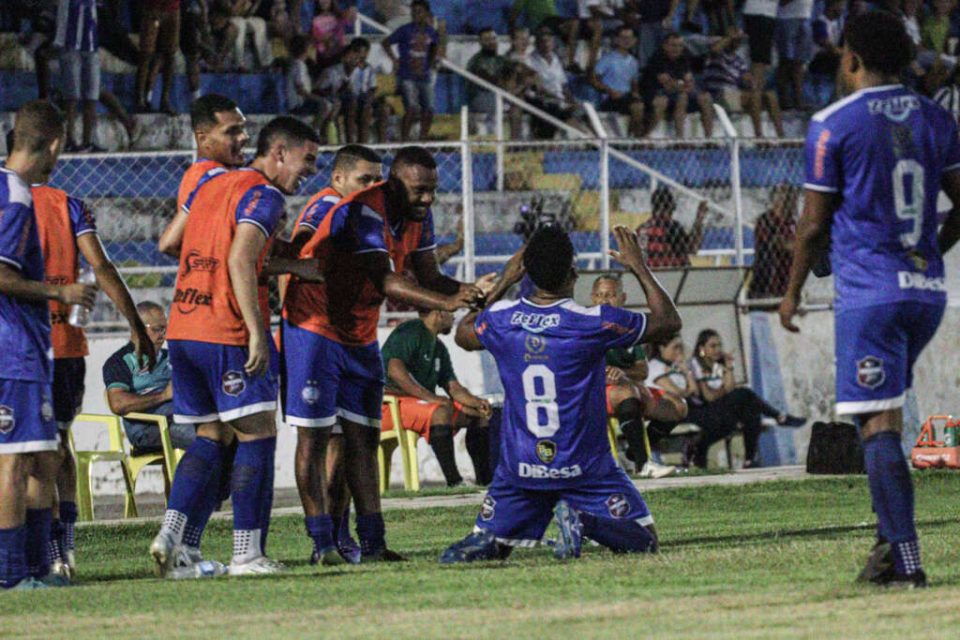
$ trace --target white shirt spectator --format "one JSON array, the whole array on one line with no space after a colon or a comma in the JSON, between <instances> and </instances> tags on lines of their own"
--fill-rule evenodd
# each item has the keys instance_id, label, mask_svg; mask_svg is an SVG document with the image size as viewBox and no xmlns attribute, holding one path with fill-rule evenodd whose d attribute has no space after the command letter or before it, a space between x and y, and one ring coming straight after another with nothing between
<instances>
[{"instance_id":1,"label":"white shirt spectator","mask_svg":"<svg viewBox=\"0 0 960 640\"><path fill-rule=\"evenodd\" d=\"M340 92L349 81L344 65L340 63L331 66L324 70L319 80L318 89L323 92L335 95Z\"/></svg>"},{"instance_id":2,"label":"white shirt spectator","mask_svg":"<svg viewBox=\"0 0 960 640\"><path fill-rule=\"evenodd\" d=\"M841 16L835 19L830 19L826 14L821 14L814 22L813 27L814 43L825 42L829 43L836 47L839 47L841 40L845 23L845 18L841 13Z\"/></svg>"},{"instance_id":3,"label":"white shirt spectator","mask_svg":"<svg viewBox=\"0 0 960 640\"><path fill-rule=\"evenodd\" d=\"M648 376L645 382L647 386L663 389L660 383L665 377L677 388L685 391L687 387L687 377L672 364L658 358L652 358L648 363Z\"/></svg>"},{"instance_id":4,"label":"white shirt spectator","mask_svg":"<svg viewBox=\"0 0 960 640\"><path fill-rule=\"evenodd\" d=\"M697 358L692 358L690 362L690 369L694 379L699 383L704 383L710 390L720 390L723 386L723 367L719 362L715 362L709 371L704 369Z\"/></svg>"},{"instance_id":5,"label":"white shirt spectator","mask_svg":"<svg viewBox=\"0 0 960 640\"><path fill-rule=\"evenodd\" d=\"M287 106L289 110L294 110L302 106L305 102L305 98L297 92L297 85L305 92L309 94L312 89L312 84L306 62L303 60L294 60L291 64L286 76L287 96Z\"/></svg>"},{"instance_id":6,"label":"white shirt spectator","mask_svg":"<svg viewBox=\"0 0 960 640\"><path fill-rule=\"evenodd\" d=\"M546 60L539 52L535 51L529 56L528 65L538 74L545 91L552 97L565 101L565 95L564 88L568 79L563 64L558 56L553 52L551 60Z\"/></svg>"},{"instance_id":7,"label":"white shirt spectator","mask_svg":"<svg viewBox=\"0 0 960 640\"><path fill-rule=\"evenodd\" d=\"M350 91L353 96L363 96L368 94L376 89L376 73L374 69L371 65L357 66L352 72L350 76Z\"/></svg>"},{"instance_id":8,"label":"white shirt spectator","mask_svg":"<svg viewBox=\"0 0 960 640\"><path fill-rule=\"evenodd\" d=\"M757 15L772 18L776 18L778 14L779 4L778 0L746 0L742 12L745 15Z\"/></svg>"},{"instance_id":9,"label":"white shirt spectator","mask_svg":"<svg viewBox=\"0 0 960 640\"><path fill-rule=\"evenodd\" d=\"M811 19L814 7L814 0L793 0L786 4L780 5L778 10L777 17L781 19Z\"/></svg>"}]
</instances>

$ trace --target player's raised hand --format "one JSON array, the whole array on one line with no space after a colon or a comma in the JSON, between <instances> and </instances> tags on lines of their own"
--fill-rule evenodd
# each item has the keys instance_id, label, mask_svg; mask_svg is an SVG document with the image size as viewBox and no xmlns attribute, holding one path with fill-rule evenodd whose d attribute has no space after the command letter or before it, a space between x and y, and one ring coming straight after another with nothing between
<instances>
[{"instance_id":1,"label":"player's raised hand","mask_svg":"<svg viewBox=\"0 0 960 640\"><path fill-rule=\"evenodd\" d=\"M251 332L248 344L248 359L244 366L244 370L248 376L255 377L263 374L267 370L270 360L270 353L267 341L267 337L256 332Z\"/></svg>"},{"instance_id":2,"label":"player's raised hand","mask_svg":"<svg viewBox=\"0 0 960 640\"><path fill-rule=\"evenodd\" d=\"M461 286L460 290L455 294L446 297L443 306L443 310L452 312L466 308L474 308L484 299L485 295L481 289L475 285L469 285L465 286Z\"/></svg>"},{"instance_id":3,"label":"player's raised hand","mask_svg":"<svg viewBox=\"0 0 960 640\"><path fill-rule=\"evenodd\" d=\"M636 232L622 225L616 225L613 230L614 237L617 245L617 250L609 249L609 255L615 260L625 266L633 270L638 270L646 268L645 260L638 236Z\"/></svg>"},{"instance_id":4,"label":"player's raised hand","mask_svg":"<svg viewBox=\"0 0 960 640\"><path fill-rule=\"evenodd\" d=\"M74 283L61 286L58 293L58 297L59 301L67 305L72 305L79 304L91 310L94 306L98 289L97 284Z\"/></svg>"},{"instance_id":5,"label":"player's raised hand","mask_svg":"<svg viewBox=\"0 0 960 640\"><path fill-rule=\"evenodd\" d=\"M799 333L800 329L793 321L798 312L799 301L795 298L789 295L784 297L779 307L778 311L780 318L781 325L790 332Z\"/></svg>"}]
</instances>

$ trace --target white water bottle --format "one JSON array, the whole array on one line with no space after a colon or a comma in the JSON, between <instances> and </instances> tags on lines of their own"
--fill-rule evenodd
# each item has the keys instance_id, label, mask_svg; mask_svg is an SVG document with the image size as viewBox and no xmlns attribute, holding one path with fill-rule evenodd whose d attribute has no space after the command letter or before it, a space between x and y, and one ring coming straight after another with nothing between
<instances>
[{"instance_id":1,"label":"white water bottle","mask_svg":"<svg viewBox=\"0 0 960 640\"><path fill-rule=\"evenodd\" d=\"M168 575L169 579L182 579L213 578L228 574L227 567L223 564L219 562L211 560L203 560L203 561L183 567L179 567L172 569Z\"/></svg>"},{"instance_id":2,"label":"white water bottle","mask_svg":"<svg viewBox=\"0 0 960 640\"><path fill-rule=\"evenodd\" d=\"M91 310L80 304L75 304L70 307L68 322L71 326L81 328L85 327L89 322ZM80 273L76 283L85 284L92 284L96 283L96 278L93 270L89 267L85 267Z\"/></svg>"}]
</instances>

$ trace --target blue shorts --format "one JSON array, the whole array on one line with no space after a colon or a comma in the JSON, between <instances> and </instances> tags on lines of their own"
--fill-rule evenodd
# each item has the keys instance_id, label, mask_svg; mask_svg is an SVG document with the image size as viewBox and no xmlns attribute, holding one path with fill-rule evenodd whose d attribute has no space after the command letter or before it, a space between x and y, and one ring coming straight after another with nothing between
<instances>
[{"instance_id":1,"label":"blue shorts","mask_svg":"<svg viewBox=\"0 0 960 640\"><path fill-rule=\"evenodd\" d=\"M476 521L476 530L492 530L500 543L511 546L534 547L541 539L553 517L553 509L558 500L565 499L572 508L602 518L632 520L644 526L652 525L654 520L640 493L621 468L617 468L605 477L583 481L575 487L558 490L534 490L519 488L498 473L489 488Z\"/></svg>"},{"instance_id":2,"label":"blue shorts","mask_svg":"<svg viewBox=\"0 0 960 640\"><path fill-rule=\"evenodd\" d=\"M913 302L901 302L836 312L835 331L837 413L841 415L853 415L898 408L903 405L906 390L912 387L912 368L921 352L936 332L944 313L945 305Z\"/></svg>"},{"instance_id":3,"label":"blue shorts","mask_svg":"<svg viewBox=\"0 0 960 640\"><path fill-rule=\"evenodd\" d=\"M168 340L169 356L172 370L174 422L182 424L196 424L217 421L227 422L258 413L275 411L277 406L279 358L272 339L267 336L271 357L267 372L252 379L243 370L249 354L246 347L185 340Z\"/></svg>"},{"instance_id":4,"label":"blue shorts","mask_svg":"<svg viewBox=\"0 0 960 640\"><path fill-rule=\"evenodd\" d=\"M1 455L28 453L43 451L55 451L58 447L58 432L53 410L50 383L5 379L0 379L0 451Z\"/></svg>"},{"instance_id":5,"label":"blue shorts","mask_svg":"<svg viewBox=\"0 0 960 640\"><path fill-rule=\"evenodd\" d=\"M377 342L364 346L347 346L284 321L281 341L284 353L283 392L285 421L293 427L334 427L338 416L355 423L379 429L384 386L383 366Z\"/></svg>"}]
</instances>

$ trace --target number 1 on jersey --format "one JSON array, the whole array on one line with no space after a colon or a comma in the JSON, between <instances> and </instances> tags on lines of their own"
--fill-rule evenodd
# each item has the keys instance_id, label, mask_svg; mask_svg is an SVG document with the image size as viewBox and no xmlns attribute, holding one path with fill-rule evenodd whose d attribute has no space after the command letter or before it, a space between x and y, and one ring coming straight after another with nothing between
<instances>
[{"instance_id":1,"label":"number 1 on jersey","mask_svg":"<svg viewBox=\"0 0 960 640\"><path fill-rule=\"evenodd\" d=\"M527 366L522 375L527 423L529 431L539 438L547 438L556 433L560 426L558 406L556 402L556 387L554 374L547 366L540 364Z\"/></svg>"}]
</instances>

